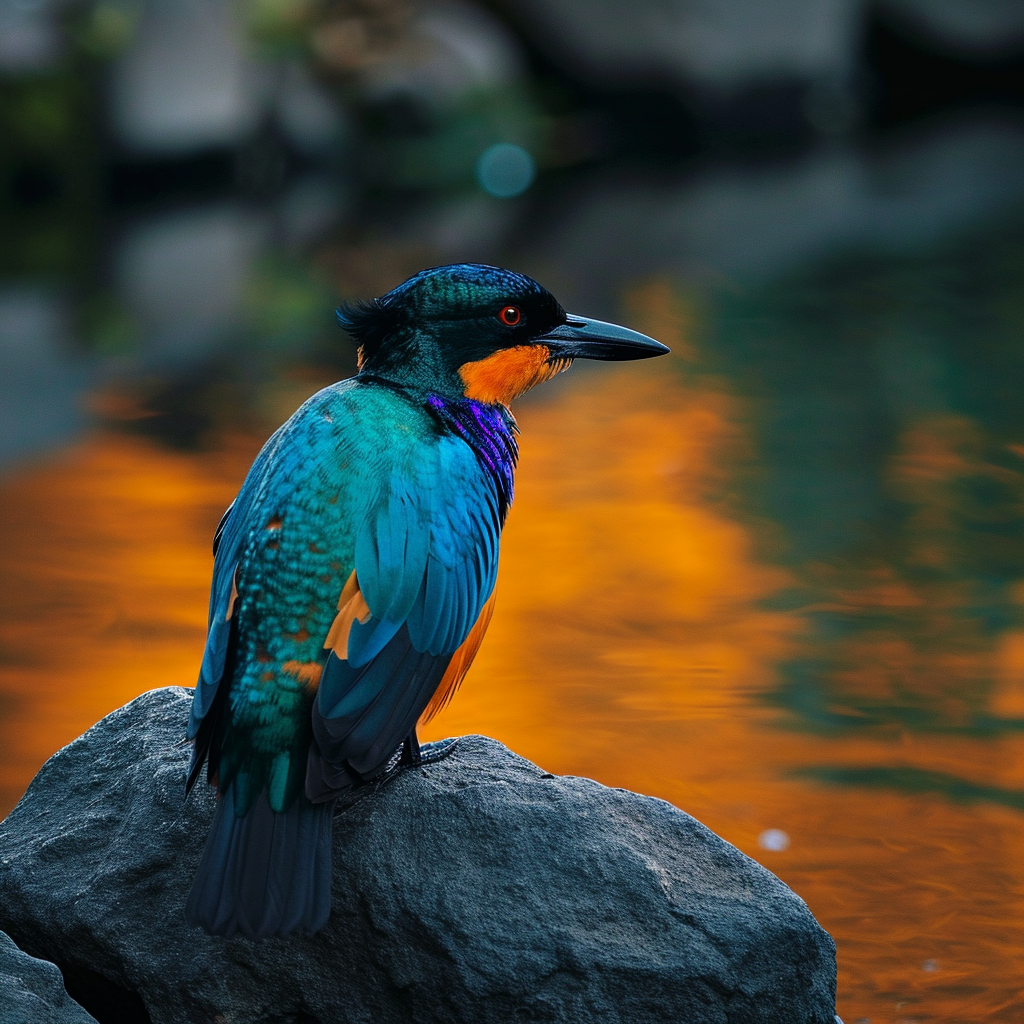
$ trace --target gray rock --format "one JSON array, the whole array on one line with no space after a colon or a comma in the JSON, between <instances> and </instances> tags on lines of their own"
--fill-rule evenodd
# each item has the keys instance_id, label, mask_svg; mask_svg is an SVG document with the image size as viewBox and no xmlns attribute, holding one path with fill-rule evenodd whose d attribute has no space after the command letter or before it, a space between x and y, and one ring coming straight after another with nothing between
<instances>
[{"instance_id":1,"label":"gray rock","mask_svg":"<svg viewBox=\"0 0 1024 1024\"><path fill-rule=\"evenodd\" d=\"M409 1022L683 1022L691 1024L834 1024L835 946L804 905L781 881L687 815L664 802L578 778L551 776L484 736L452 741L443 760L405 770L335 819L333 914L325 931L311 938L218 940L186 926L182 910L214 806L206 785L182 801L188 750L182 739L191 691L175 688L149 692L107 717L47 762L0 830L0 923L20 944L60 964L70 992L99 1019L179 1024L203 1021L329 1024Z\"/></svg>"},{"instance_id":2,"label":"gray rock","mask_svg":"<svg viewBox=\"0 0 1024 1024\"><path fill-rule=\"evenodd\" d=\"M67 994L59 968L52 963L32 957L21 951L7 935L0 931L0 1024L96 1024L96 1020Z\"/></svg>"}]
</instances>

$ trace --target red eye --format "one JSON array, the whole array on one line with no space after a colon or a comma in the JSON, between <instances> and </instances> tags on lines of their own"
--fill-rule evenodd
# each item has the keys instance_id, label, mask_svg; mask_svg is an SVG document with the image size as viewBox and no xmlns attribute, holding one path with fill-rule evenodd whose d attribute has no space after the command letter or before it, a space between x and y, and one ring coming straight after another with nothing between
<instances>
[{"instance_id":1,"label":"red eye","mask_svg":"<svg viewBox=\"0 0 1024 1024\"><path fill-rule=\"evenodd\" d=\"M502 308L499 313L499 318L506 326L515 326L521 321L521 312L516 306L509 305Z\"/></svg>"}]
</instances>

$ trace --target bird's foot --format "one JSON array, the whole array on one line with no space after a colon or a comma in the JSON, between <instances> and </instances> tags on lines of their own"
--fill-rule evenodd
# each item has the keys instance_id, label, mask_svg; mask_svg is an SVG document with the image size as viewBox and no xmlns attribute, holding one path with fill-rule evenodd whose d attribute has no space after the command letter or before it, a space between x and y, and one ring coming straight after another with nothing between
<instances>
[{"instance_id":1,"label":"bird's foot","mask_svg":"<svg viewBox=\"0 0 1024 1024\"><path fill-rule=\"evenodd\" d=\"M418 766L422 761L422 756L420 746L414 730L404 741L401 755L398 763L403 766Z\"/></svg>"}]
</instances>

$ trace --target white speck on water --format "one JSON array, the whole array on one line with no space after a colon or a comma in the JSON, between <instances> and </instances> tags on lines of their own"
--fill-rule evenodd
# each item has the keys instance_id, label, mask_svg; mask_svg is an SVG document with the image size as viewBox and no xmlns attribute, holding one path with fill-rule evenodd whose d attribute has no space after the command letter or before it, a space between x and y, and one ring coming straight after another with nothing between
<instances>
[{"instance_id":1,"label":"white speck on water","mask_svg":"<svg viewBox=\"0 0 1024 1024\"><path fill-rule=\"evenodd\" d=\"M790 837L785 831L773 828L763 831L758 838L758 844L761 848L769 851L778 852L786 850L790 844Z\"/></svg>"},{"instance_id":2,"label":"white speck on water","mask_svg":"<svg viewBox=\"0 0 1024 1024\"><path fill-rule=\"evenodd\" d=\"M922 970L929 972L935 972L939 970L939 966L937 961L933 959L928 959L922 963Z\"/></svg>"}]
</instances>

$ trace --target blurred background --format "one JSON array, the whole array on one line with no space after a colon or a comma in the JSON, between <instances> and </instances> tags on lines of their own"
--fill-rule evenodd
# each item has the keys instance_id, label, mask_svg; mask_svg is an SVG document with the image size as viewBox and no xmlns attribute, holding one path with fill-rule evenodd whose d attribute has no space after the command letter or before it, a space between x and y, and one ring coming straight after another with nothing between
<instances>
[{"instance_id":1,"label":"blurred background","mask_svg":"<svg viewBox=\"0 0 1024 1024\"><path fill-rule=\"evenodd\" d=\"M460 695L428 733L488 732L553 771L583 774L672 800L780 875L802 895L839 944L839 1011L848 1024L1024 1020L1024 152L1024 6L1015 0L516 0L0 0L0 814L11 809L44 759L108 711L154 685L193 685L203 641L212 531L263 439L314 390L354 371L354 352L331 314L339 299L379 295L422 267L461 260L502 264L538 277L571 311L627 323L672 345L673 356L647 364L580 366L519 403L523 448L516 506L506 529L496 619Z\"/></svg>"}]
</instances>

